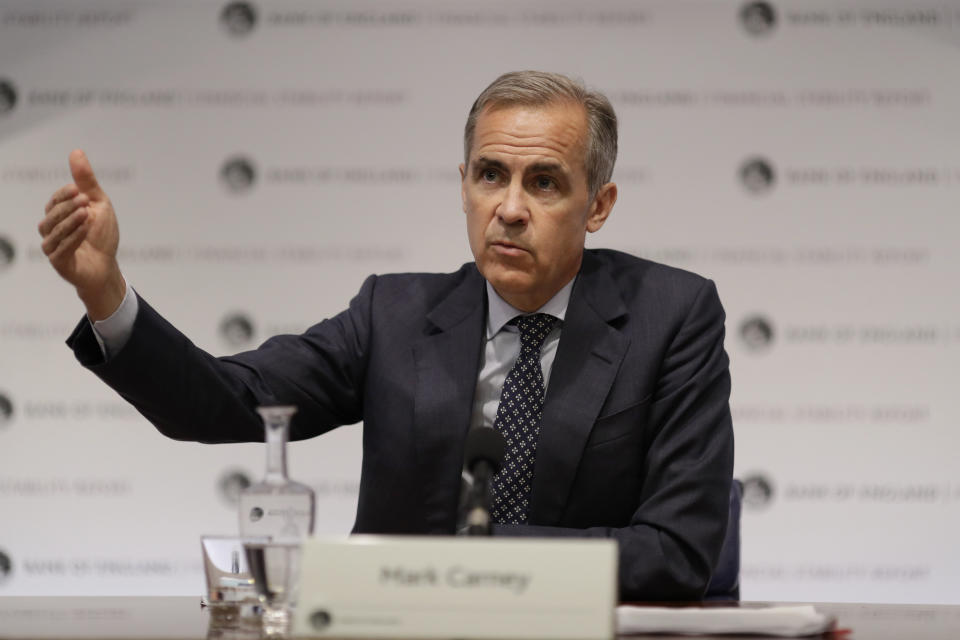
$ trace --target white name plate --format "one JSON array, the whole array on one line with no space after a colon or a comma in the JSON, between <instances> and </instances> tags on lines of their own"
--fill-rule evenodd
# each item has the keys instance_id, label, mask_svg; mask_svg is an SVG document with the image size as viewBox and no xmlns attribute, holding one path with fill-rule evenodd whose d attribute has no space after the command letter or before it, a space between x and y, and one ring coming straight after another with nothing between
<instances>
[{"instance_id":1,"label":"white name plate","mask_svg":"<svg viewBox=\"0 0 960 640\"><path fill-rule=\"evenodd\" d=\"M346 638L571 639L588 640L613 639L616 600L617 546L613 540L582 540L440 537L353 536L345 539L310 539L304 544L298 603L294 613L293 632L295 636Z\"/></svg>"}]
</instances>

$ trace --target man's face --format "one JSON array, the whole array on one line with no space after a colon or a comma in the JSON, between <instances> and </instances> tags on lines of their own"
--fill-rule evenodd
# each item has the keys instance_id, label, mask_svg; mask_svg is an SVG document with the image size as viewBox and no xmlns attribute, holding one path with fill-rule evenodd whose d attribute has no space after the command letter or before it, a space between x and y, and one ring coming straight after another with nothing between
<instances>
[{"instance_id":1,"label":"man's face","mask_svg":"<svg viewBox=\"0 0 960 640\"><path fill-rule=\"evenodd\" d=\"M480 272L506 301L523 311L533 311L545 303L576 274L580 267L586 232L599 230L616 200L616 187L611 183L603 186L592 199L589 192L585 164L587 124L585 111L580 105L561 103L539 107L520 106L486 110L478 117L467 164L461 166L463 208L467 216L467 229L471 249Z\"/></svg>"}]
</instances>

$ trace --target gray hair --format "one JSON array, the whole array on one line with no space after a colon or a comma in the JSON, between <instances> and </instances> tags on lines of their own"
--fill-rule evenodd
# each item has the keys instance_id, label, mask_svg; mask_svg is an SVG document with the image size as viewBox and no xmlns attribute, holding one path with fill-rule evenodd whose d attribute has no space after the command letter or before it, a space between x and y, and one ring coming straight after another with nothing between
<instances>
[{"instance_id":1,"label":"gray hair","mask_svg":"<svg viewBox=\"0 0 960 640\"><path fill-rule=\"evenodd\" d=\"M536 71L520 71L502 74L481 93L471 107L464 130L464 162L468 163L477 121L484 109L514 106L541 106L561 102L570 102L581 105L586 111L588 125L585 164L590 193L594 194L611 179L617 153L617 119L609 99L601 93L587 90L582 83L560 74Z\"/></svg>"}]
</instances>

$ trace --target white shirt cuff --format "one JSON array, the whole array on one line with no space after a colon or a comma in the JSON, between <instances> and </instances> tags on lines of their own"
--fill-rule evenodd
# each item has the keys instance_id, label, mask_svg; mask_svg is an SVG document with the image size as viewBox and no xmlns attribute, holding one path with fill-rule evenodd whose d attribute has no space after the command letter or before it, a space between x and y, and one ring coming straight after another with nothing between
<instances>
[{"instance_id":1,"label":"white shirt cuff","mask_svg":"<svg viewBox=\"0 0 960 640\"><path fill-rule=\"evenodd\" d=\"M118 353L129 340L138 311L138 298L131 286L127 284L124 298L118 307L108 318L91 323L95 337L106 359Z\"/></svg>"}]
</instances>

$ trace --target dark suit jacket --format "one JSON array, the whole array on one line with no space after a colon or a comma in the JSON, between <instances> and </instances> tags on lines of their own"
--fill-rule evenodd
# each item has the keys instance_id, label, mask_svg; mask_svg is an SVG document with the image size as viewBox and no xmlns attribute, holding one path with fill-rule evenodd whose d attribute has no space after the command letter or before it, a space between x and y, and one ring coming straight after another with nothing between
<instances>
[{"instance_id":1,"label":"dark suit jacket","mask_svg":"<svg viewBox=\"0 0 960 640\"><path fill-rule=\"evenodd\" d=\"M545 401L528 525L497 527L497 535L611 537L619 541L621 596L626 599L667 600L701 598L716 562L726 526L733 457L733 439L728 403L730 381L724 348L724 314L713 283L695 275L611 251L589 250L572 292ZM445 534L454 532L464 445L478 373L486 315L485 282L472 262L451 274L399 274L368 277L347 310L297 336L275 336L254 351L217 359L196 347L143 301L128 345L105 363L85 319L68 341L80 361L113 387L170 438L207 442L259 441L264 435L254 407L265 403L298 405L291 437L310 438L340 425L363 421L363 462L355 532Z\"/></svg>"}]
</instances>

